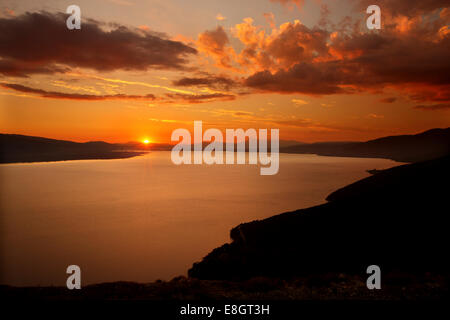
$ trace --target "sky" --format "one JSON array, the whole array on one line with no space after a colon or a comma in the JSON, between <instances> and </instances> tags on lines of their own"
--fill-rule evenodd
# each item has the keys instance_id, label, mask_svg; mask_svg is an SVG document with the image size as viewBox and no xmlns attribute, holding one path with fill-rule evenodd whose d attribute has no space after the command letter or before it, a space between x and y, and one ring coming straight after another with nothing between
<instances>
[{"instance_id":1,"label":"sky","mask_svg":"<svg viewBox=\"0 0 450 320\"><path fill-rule=\"evenodd\" d=\"M65 1L3 0L0 5L0 132L30 135L77 141L101 140L111 142L141 141L147 139L153 142L168 143L173 130L180 128L193 129L193 120L202 120L204 128L231 128L280 129L280 139L306 142L364 140L398 134L413 134L433 128L450 126L450 2L441 0L424 0L416 3L408 0L191 0L87 0ZM66 8L74 3L81 8L81 30L69 30L66 26ZM381 30L368 30L366 8L374 3L381 8Z\"/></svg>"}]
</instances>

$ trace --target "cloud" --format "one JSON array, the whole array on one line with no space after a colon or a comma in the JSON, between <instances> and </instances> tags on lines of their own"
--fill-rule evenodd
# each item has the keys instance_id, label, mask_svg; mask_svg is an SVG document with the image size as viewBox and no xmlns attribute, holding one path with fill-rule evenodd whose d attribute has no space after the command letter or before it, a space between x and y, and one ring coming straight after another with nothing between
<instances>
[{"instance_id":1,"label":"cloud","mask_svg":"<svg viewBox=\"0 0 450 320\"><path fill-rule=\"evenodd\" d=\"M287 70L281 69L273 74L267 70L254 74L245 80L245 84L250 87L259 90L267 92L292 93L301 93L313 95L333 94L351 92L340 86L341 82L339 75L340 69L338 64L318 65L304 63L300 63Z\"/></svg>"},{"instance_id":2,"label":"cloud","mask_svg":"<svg viewBox=\"0 0 450 320\"><path fill-rule=\"evenodd\" d=\"M141 95L128 95L124 94L106 95L96 95L86 94L68 93L49 91L29 87L18 84L4 83L0 85L1 87L24 93L30 93L46 98L58 99L79 100L91 101L106 100L155 100L155 96L153 94Z\"/></svg>"},{"instance_id":3,"label":"cloud","mask_svg":"<svg viewBox=\"0 0 450 320\"><path fill-rule=\"evenodd\" d=\"M169 98L173 100L171 101L166 101L169 102L179 102L190 103L194 104L197 103L217 101L217 100L222 101L228 101L236 99L235 95L219 93L207 94L188 95L184 94L179 94L175 93L177 94L167 94L165 95Z\"/></svg>"},{"instance_id":4,"label":"cloud","mask_svg":"<svg viewBox=\"0 0 450 320\"><path fill-rule=\"evenodd\" d=\"M379 101L383 103L393 103L398 99L395 97L388 97L386 98L380 99Z\"/></svg>"},{"instance_id":5,"label":"cloud","mask_svg":"<svg viewBox=\"0 0 450 320\"><path fill-rule=\"evenodd\" d=\"M99 80L111 83L119 84L130 85L142 86L150 88L158 88L166 90L172 92L187 94L194 94L194 93L190 91L173 88L156 84L149 83L137 81L131 81L119 79L107 78L92 74L83 73L77 72L71 72L67 75L72 75L80 78L93 79Z\"/></svg>"},{"instance_id":6,"label":"cloud","mask_svg":"<svg viewBox=\"0 0 450 320\"><path fill-rule=\"evenodd\" d=\"M376 113L371 113L367 115L367 118L376 119L383 119L384 117L384 115L374 114Z\"/></svg>"},{"instance_id":7,"label":"cloud","mask_svg":"<svg viewBox=\"0 0 450 320\"><path fill-rule=\"evenodd\" d=\"M271 12L267 12L269 13L264 13L263 15L265 18L267 22L273 30L276 27L275 18L273 13Z\"/></svg>"},{"instance_id":8,"label":"cloud","mask_svg":"<svg viewBox=\"0 0 450 320\"><path fill-rule=\"evenodd\" d=\"M27 13L11 18L0 18L0 66L0 73L11 76L24 76L35 73L47 73L58 72L68 67L76 67L93 69L98 71L129 70L145 70L149 68L168 69L182 68L186 65L188 56L196 54L197 50L180 42L169 40L160 34L116 24L105 24L89 19L84 19L81 30L68 30L66 26L67 15L60 13L36 12L38 13Z\"/></svg>"},{"instance_id":9,"label":"cloud","mask_svg":"<svg viewBox=\"0 0 450 320\"><path fill-rule=\"evenodd\" d=\"M27 13L14 17L0 19L0 73L10 76L26 76L36 73L46 74L75 72L72 68L86 68L98 71L164 69L188 69L190 56L200 52L199 61L210 72L187 75L172 82L179 88L100 77L107 82L164 89L172 92L154 99L163 103L183 102L196 103L235 99L240 93L221 92L239 88L251 93L261 92L312 95L350 94L368 92L380 94L383 90L392 95L402 94L416 104L418 109L435 110L445 109L450 100L450 60L448 56L450 49L450 12L447 1L430 0L414 5L405 0L392 1L380 0L384 22L382 31L366 32L364 20L351 21L346 18L342 23L332 24L329 20L327 7L323 5L318 25L309 28L298 21L289 22L276 26L273 13L264 14L272 30L256 25L253 19L247 18L228 30L220 26L200 33L196 42L189 46L177 41L170 40L163 34L154 33L147 28L133 28L111 23L107 24L88 19L84 20L81 31L69 31L65 26L66 15L43 12ZM110 95L78 95L78 99L90 100L140 96L115 95L112 91ZM41 96L64 97L65 92L30 92ZM281 4L302 6L304 1L273 0ZM212 62L217 67L225 69L213 74L206 64ZM369 2L363 0L349 0L362 8ZM393 103L397 98L390 97L379 100L384 103ZM186 87L199 87L201 93L196 94ZM337 31L330 32L330 27Z\"/></svg>"},{"instance_id":10,"label":"cloud","mask_svg":"<svg viewBox=\"0 0 450 320\"><path fill-rule=\"evenodd\" d=\"M233 80L223 76L216 76L210 75L206 77L186 77L173 81L173 85L180 86L193 86L219 88L223 88L227 90L236 85L236 82Z\"/></svg>"},{"instance_id":11,"label":"cloud","mask_svg":"<svg viewBox=\"0 0 450 320\"><path fill-rule=\"evenodd\" d=\"M199 50L213 57L217 67L245 74L241 84L254 90L251 92L294 93L313 95L350 94L366 92L381 94L385 88L405 95L411 100L416 102L450 102L450 60L448 56L450 49L450 12L447 1L429 0L413 6L409 1L382 1L380 5L390 19L383 26L382 32L366 32L365 21L358 16L355 21L348 17L336 24L329 21L329 8L322 4L319 24L310 28L297 21L284 23L276 28L273 13L264 14L272 29L269 34L263 26L255 25L253 18L246 18L240 23L231 28L230 34L241 42L235 47L243 49L236 51L232 46L228 33L221 27L200 34L197 44ZM303 1L282 1L274 1L286 5L302 5ZM363 0L350 0L362 8L367 3ZM394 97L380 100L385 103L395 103ZM202 79L192 81L205 82L209 80ZM335 31L328 31L331 26Z\"/></svg>"},{"instance_id":12,"label":"cloud","mask_svg":"<svg viewBox=\"0 0 450 320\"><path fill-rule=\"evenodd\" d=\"M1 87L23 93L29 93L44 98L74 100L94 101L107 100L133 100L152 101L160 103L185 103L194 104L218 101L228 101L233 100L237 97L232 94L221 93L201 94L193 94L171 93L165 94L164 96L158 97L152 94L140 95L132 95L117 93L119 94L110 94L104 95L98 94L87 94L69 93L53 91L49 91L12 83L0 83L0 87Z\"/></svg>"},{"instance_id":13,"label":"cloud","mask_svg":"<svg viewBox=\"0 0 450 320\"><path fill-rule=\"evenodd\" d=\"M446 110L450 110L450 103L441 103L443 104L425 105L418 105L413 108L417 109L431 111Z\"/></svg>"},{"instance_id":14,"label":"cloud","mask_svg":"<svg viewBox=\"0 0 450 320\"><path fill-rule=\"evenodd\" d=\"M304 105L308 104L308 102L300 99L292 99L291 101L298 106L300 105Z\"/></svg>"},{"instance_id":15,"label":"cloud","mask_svg":"<svg viewBox=\"0 0 450 320\"><path fill-rule=\"evenodd\" d=\"M221 21L222 21L226 20L226 16L225 18L221 13L218 13L216 16L216 20Z\"/></svg>"},{"instance_id":16,"label":"cloud","mask_svg":"<svg viewBox=\"0 0 450 320\"><path fill-rule=\"evenodd\" d=\"M13 10L9 8L3 8L5 9L0 9L0 16L14 17L16 15L14 11L15 10Z\"/></svg>"},{"instance_id":17,"label":"cloud","mask_svg":"<svg viewBox=\"0 0 450 320\"><path fill-rule=\"evenodd\" d=\"M155 122L170 123L177 123L192 124L192 122L190 121L185 121L169 119L162 119L150 118L147 120Z\"/></svg>"},{"instance_id":18,"label":"cloud","mask_svg":"<svg viewBox=\"0 0 450 320\"><path fill-rule=\"evenodd\" d=\"M285 23L268 36L248 19L236 26L240 32L236 35L246 47L239 55L241 64L256 67L256 71L243 81L246 85L258 91L281 93L297 93L313 95L367 92L382 92L385 87L409 94L409 98L415 101L450 101L450 60L448 56L450 49L450 32L443 34L441 30L446 21L433 15L421 23L413 24L407 29L398 28L398 23L385 28L382 32L372 32L368 33L355 30L330 33L319 27L309 28L297 21L293 23Z\"/></svg>"},{"instance_id":19,"label":"cloud","mask_svg":"<svg viewBox=\"0 0 450 320\"><path fill-rule=\"evenodd\" d=\"M383 14L388 13L393 16L405 16L410 17L419 15L433 11L440 8L445 8L449 6L448 0L425 0L419 1L412 3L411 0L377 0L376 3L381 9ZM373 0L351 0L356 3L359 9L363 9L367 8L370 4L375 4Z\"/></svg>"},{"instance_id":20,"label":"cloud","mask_svg":"<svg viewBox=\"0 0 450 320\"><path fill-rule=\"evenodd\" d=\"M300 128L326 128L326 127L314 122L310 119L302 119L296 118L298 119L280 120L271 120L269 121L277 125L286 126Z\"/></svg>"},{"instance_id":21,"label":"cloud","mask_svg":"<svg viewBox=\"0 0 450 320\"><path fill-rule=\"evenodd\" d=\"M245 18L242 23L238 24L232 29L234 36L240 40L245 46L237 56L239 64L243 67L247 68L251 71L260 71L264 70L275 71L281 68L288 68L301 61L303 62L312 61L319 54L325 54L327 50L328 31L319 29L310 29L297 20L292 23L283 23L278 29L274 28L271 34L266 34L265 30L260 26L255 26L253 18Z\"/></svg>"},{"instance_id":22,"label":"cloud","mask_svg":"<svg viewBox=\"0 0 450 320\"><path fill-rule=\"evenodd\" d=\"M16 59L0 59L0 74L10 76L23 77L27 77L32 74L49 74L69 72L70 68L63 66L51 64L46 64L24 63Z\"/></svg>"},{"instance_id":23,"label":"cloud","mask_svg":"<svg viewBox=\"0 0 450 320\"><path fill-rule=\"evenodd\" d=\"M270 0L270 2L279 3L291 9L293 8L293 5L295 5L300 9L302 8L305 1L306 0Z\"/></svg>"},{"instance_id":24,"label":"cloud","mask_svg":"<svg viewBox=\"0 0 450 320\"><path fill-rule=\"evenodd\" d=\"M450 84L445 84L441 85L418 85L414 86L414 85L398 89L410 98L409 99L419 102L436 102L434 103L450 102Z\"/></svg>"},{"instance_id":25,"label":"cloud","mask_svg":"<svg viewBox=\"0 0 450 320\"><path fill-rule=\"evenodd\" d=\"M133 3L129 1L123 0L107 0L118 5L126 6L130 6L134 4Z\"/></svg>"},{"instance_id":26,"label":"cloud","mask_svg":"<svg viewBox=\"0 0 450 320\"><path fill-rule=\"evenodd\" d=\"M214 109L212 112L212 113L220 115L230 115L234 117L238 117L245 118L253 117L253 112L246 111L240 110L236 110L218 109Z\"/></svg>"},{"instance_id":27,"label":"cloud","mask_svg":"<svg viewBox=\"0 0 450 320\"><path fill-rule=\"evenodd\" d=\"M228 69L232 69L232 58L234 51L230 44L228 36L222 26L218 26L215 30L209 30L199 34L197 44L197 49L211 56L215 59L217 65Z\"/></svg>"}]
</instances>

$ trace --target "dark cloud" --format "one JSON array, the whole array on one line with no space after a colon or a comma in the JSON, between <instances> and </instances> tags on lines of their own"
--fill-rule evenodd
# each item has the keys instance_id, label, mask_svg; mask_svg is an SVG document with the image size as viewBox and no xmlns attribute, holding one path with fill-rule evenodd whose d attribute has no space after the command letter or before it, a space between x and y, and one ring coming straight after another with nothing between
<instances>
[{"instance_id":1,"label":"dark cloud","mask_svg":"<svg viewBox=\"0 0 450 320\"><path fill-rule=\"evenodd\" d=\"M209 94L191 95L185 94L181 94L175 93L177 94L167 94L165 95L169 98L174 100L168 102L175 102L196 103L209 102L218 100L221 101L227 101L236 99L235 95L218 93Z\"/></svg>"},{"instance_id":2,"label":"dark cloud","mask_svg":"<svg viewBox=\"0 0 450 320\"><path fill-rule=\"evenodd\" d=\"M108 95L96 95L84 94L68 93L49 91L29 87L18 84L0 84L1 87L14 90L19 92L35 94L42 97L47 98L57 99L80 100L94 101L103 100L154 100L155 96L151 94L145 95L128 95L124 94Z\"/></svg>"},{"instance_id":3,"label":"dark cloud","mask_svg":"<svg viewBox=\"0 0 450 320\"><path fill-rule=\"evenodd\" d=\"M61 66L53 65L37 65L34 63L24 63L20 61L13 59L0 59L0 73L8 76L23 77L27 77L32 74L48 74L61 73L66 72L70 70L70 68Z\"/></svg>"},{"instance_id":4,"label":"dark cloud","mask_svg":"<svg viewBox=\"0 0 450 320\"><path fill-rule=\"evenodd\" d=\"M183 78L173 81L173 85L180 86L193 86L219 88L223 88L228 89L236 85L235 81L231 79L221 76L211 76L213 75L205 77L197 77L193 78L187 77Z\"/></svg>"},{"instance_id":5,"label":"dark cloud","mask_svg":"<svg viewBox=\"0 0 450 320\"><path fill-rule=\"evenodd\" d=\"M425 105L418 105L414 107L416 109L432 111L441 110L450 110L450 103L441 103L443 104Z\"/></svg>"},{"instance_id":6,"label":"dark cloud","mask_svg":"<svg viewBox=\"0 0 450 320\"><path fill-rule=\"evenodd\" d=\"M412 100L423 103L424 102L432 102L437 103L450 102L450 85L443 85L441 86L434 86L416 87L406 88L405 91L408 96Z\"/></svg>"},{"instance_id":7,"label":"dark cloud","mask_svg":"<svg viewBox=\"0 0 450 320\"><path fill-rule=\"evenodd\" d=\"M396 101L398 99L394 97L388 97L386 98L380 99L379 101L383 103L392 103Z\"/></svg>"},{"instance_id":8,"label":"dark cloud","mask_svg":"<svg viewBox=\"0 0 450 320\"><path fill-rule=\"evenodd\" d=\"M162 97L156 97L154 94L140 95L116 94L112 95L99 95L83 94L49 91L12 83L0 83L0 87L13 90L19 92L32 94L40 97L54 99L81 100L88 101L111 100L134 100L151 101L163 103L190 103L195 104L216 101L226 101L233 100L237 97L231 94L215 93L194 95L174 93L175 94L167 94Z\"/></svg>"},{"instance_id":9,"label":"dark cloud","mask_svg":"<svg viewBox=\"0 0 450 320\"><path fill-rule=\"evenodd\" d=\"M251 76L245 80L245 85L259 90L271 92L290 93L302 93L315 95L328 94L344 93L348 91L340 87L342 81L340 77L340 68L338 64L333 64L329 63L317 65L304 63L300 63L287 70L281 69L273 74L268 71L259 72Z\"/></svg>"},{"instance_id":10,"label":"dark cloud","mask_svg":"<svg viewBox=\"0 0 450 320\"><path fill-rule=\"evenodd\" d=\"M443 38L445 39L421 37L415 34L397 34L386 32L387 33L371 34L353 35L351 39L339 38L333 42L332 48L342 56L347 57L355 56L350 62L348 58L341 62L346 65L351 63L358 66L364 73L367 79L371 79L373 83L426 83L438 85L450 83L450 79L448 75L450 71L450 61L448 58L450 51L450 37Z\"/></svg>"},{"instance_id":11,"label":"dark cloud","mask_svg":"<svg viewBox=\"0 0 450 320\"><path fill-rule=\"evenodd\" d=\"M182 43L164 38L161 34L152 33L115 24L103 24L90 19L83 20L81 30L68 30L66 26L67 15L59 13L38 12L40 13L26 13L16 17L8 18L0 18L0 70L3 74L21 76L34 73L49 73L63 70L63 66L77 67L94 69L100 71L110 71L119 69L128 70L145 70L149 68L182 68L186 63L186 56L197 53L195 49Z\"/></svg>"}]
</instances>

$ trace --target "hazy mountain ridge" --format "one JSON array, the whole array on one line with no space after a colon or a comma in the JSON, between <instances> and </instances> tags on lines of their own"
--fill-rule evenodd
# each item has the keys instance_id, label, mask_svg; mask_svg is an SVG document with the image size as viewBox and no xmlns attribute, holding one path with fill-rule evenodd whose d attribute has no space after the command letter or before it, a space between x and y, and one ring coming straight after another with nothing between
<instances>
[{"instance_id":1,"label":"hazy mountain ridge","mask_svg":"<svg viewBox=\"0 0 450 320\"><path fill-rule=\"evenodd\" d=\"M437 158L449 153L450 149L450 128L444 129L432 129L419 134L413 135L390 136L364 142L331 142L305 143L289 140L279 140L280 153L315 154L325 156L385 158L403 162L414 162ZM139 142L117 143L113 144L100 141L95 141L82 143L38 137L12 134L0 134L0 163L70 160L85 159L110 159L137 156L149 151L169 151L173 148L173 144L155 143L145 145ZM203 143L203 148L210 143ZM270 152L270 141L267 148ZM224 151L227 145L224 143ZM248 142L245 149L248 150ZM191 145L192 151L195 146Z\"/></svg>"},{"instance_id":2,"label":"hazy mountain ridge","mask_svg":"<svg viewBox=\"0 0 450 320\"><path fill-rule=\"evenodd\" d=\"M414 135L409 135L389 136L363 142L329 142L297 145L279 149L282 153L314 154L328 156L360 157L381 158L385 158L401 162L411 162L422 161L435 158L442 157L450 152L450 128L444 129L433 129Z\"/></svg>"}]
</instances>

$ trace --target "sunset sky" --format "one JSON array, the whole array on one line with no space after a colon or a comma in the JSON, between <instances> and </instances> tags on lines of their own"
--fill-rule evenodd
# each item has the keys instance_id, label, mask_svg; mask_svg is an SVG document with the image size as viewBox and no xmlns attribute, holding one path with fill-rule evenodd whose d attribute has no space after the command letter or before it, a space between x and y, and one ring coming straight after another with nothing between
<instances>
[{"instance_id":1,"label":"sunset sky","mask_svg":"<svg viewBox=\"0 0 450 320\"><path fill-rule=\"evenodd\" d=\"M280 139L306 141L366 140L393 134L415 133L432 128L450 126L450 6L449 0L369 0L85 0L67 1L3 0L0 5L0 132L22 134L77 141L101 140L111 142L123 142L147 139L153 142L170 142L171 131L177 128L192 129L194 120L202 120L205 128L280 128ZM366 7L373 3L381 7L382 30L368 30L366 26ZM73 3L81 8L81 30L67 30L65 9Z\"/></svg>"}]
</instances>

